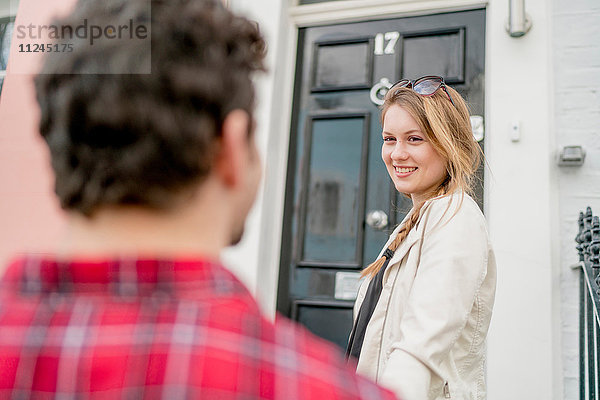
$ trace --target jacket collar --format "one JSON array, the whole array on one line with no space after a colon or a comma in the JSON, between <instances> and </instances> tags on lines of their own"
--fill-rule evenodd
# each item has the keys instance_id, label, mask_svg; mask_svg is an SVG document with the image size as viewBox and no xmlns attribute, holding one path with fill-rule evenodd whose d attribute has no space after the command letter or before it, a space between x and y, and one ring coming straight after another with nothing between
<instances>
[{"instance_id":1,"label":"jacket collar","mask_svg":"<svg viewBox=\"0 0 600 400\"><path fill-rule=\"evenodd\" d=\"M390 261L389 265L394 265L403 259L411 248L421 237L423 229L425 229L423 222L426 214L430 207L432 199L431 199L426 201L426 202L420 211L420 219L417 228L413 228L399 246L394 253L394 255ZM394 230L383 249L379 257L381 257L383 253L397 236L398 232L404 224L410 217L415 209L412 209L405 217L400 225ZM389 268L384 274L384 282L386 282L392 268Z\"/></svg>"},{"instance_id":2,"label":"jacket collar","mask_svg":"<svg viewBox=\"0 0 600 400\"><path fill-rule=\"evenodd\" d=\"M460 196L460 192L454 192L454 193L438 196L427 200L420 211L420 218L417 227L412 229L407 236L396 250L389 264L390 265L396 264L404 258L410 249L421 237L425 228L427 216L425 214L429 212L434 201L443 198L448 197L453 201L456 196ZM414 211L412 208L400 224L392 233L386 244L382 250L378 258L382 256L385 251L393 240L397 236L398 232L404 224L410 217ZM388 276L393 268L388 268L384 275L384 282L386 281Z\"/></svg>"}]
</instances>

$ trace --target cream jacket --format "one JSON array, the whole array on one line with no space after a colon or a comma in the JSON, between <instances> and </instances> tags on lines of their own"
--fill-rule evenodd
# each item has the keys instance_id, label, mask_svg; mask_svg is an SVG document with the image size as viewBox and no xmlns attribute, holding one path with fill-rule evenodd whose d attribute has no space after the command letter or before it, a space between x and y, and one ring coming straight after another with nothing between
<instances>
[{"instance_id":1,"label":"cream jacket","mask_svg":"<svg viewBox=\"0 0 600 400\"><path fill-rule=\"evenodd\" d=\"M474 200L465 194L462 203L460 194L431 199L422 207L420 220L396 251L384 275L382 292L365 333L365 337L356 371L395 391L402 400L449 399L486 399L485 372L485 342L494 302L496 279L496 266L494 254L488 238L485 219ZM355 317L364 299L369 280L365 280L359 290L354 312ZM391 235L382 252L396 236L401 224Z\"/></svg>"}]
</instances>

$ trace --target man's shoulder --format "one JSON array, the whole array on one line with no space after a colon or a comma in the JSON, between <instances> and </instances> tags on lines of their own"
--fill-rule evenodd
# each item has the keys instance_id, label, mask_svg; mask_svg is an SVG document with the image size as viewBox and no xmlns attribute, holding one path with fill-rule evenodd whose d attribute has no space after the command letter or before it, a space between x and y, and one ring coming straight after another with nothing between
<instances>
[{"instance_id":1,"label":"man's shoulder","mask_svg":"<svg viewBox=\"0 0 600 400\"><path fill-rule=\"evenodd\" d=\"M332 399L396 399L392 393L378 386L371 381L356 374L355 370L356 364L345 360L340 349L336 347L331 343L313 334L303 327L279 315L274 325L275 335L276 366L280 372L289 379L302 386L305 393L316 393L315 398Z\"/></svg>"}]
</instances>

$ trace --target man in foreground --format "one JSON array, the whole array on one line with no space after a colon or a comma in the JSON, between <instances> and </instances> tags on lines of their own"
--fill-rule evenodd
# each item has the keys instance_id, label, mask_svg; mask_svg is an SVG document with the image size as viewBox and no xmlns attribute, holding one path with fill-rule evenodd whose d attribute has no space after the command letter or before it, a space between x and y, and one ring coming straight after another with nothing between
<instances>
[{"instance_id":1,"label":"man in foreground","mask_svg":"<svg viewBox=\"0 0 600 400\"><path fill-rule=\"evenodd\" d=\"M68 216L68 232L59 251L51 255L29 255L13 261L2 279L0 289L0 399L393 399L390 393L355 375L331 346L284 320L275 325L262 317L256 303L244 286L218 262L221 249L241 239L245 219L255 197L262 170L253 135L254 90L251 81L252 73L262 70L265 44L254 24L231 14L216 1L187 0L152 1L151 14L146 0L112 0L100 2L80 1L74 12L58 24L75 26L83 20L100 27L128 20L133 24L151 23L152 54L133 41L100 40L93 45L74 44L72 52L49 54L35 84L41 109L40 131L49 147L56 179L55 190ZM151 74L122 72L140 65L151 65Z\"/></svg>"}]
</instances>

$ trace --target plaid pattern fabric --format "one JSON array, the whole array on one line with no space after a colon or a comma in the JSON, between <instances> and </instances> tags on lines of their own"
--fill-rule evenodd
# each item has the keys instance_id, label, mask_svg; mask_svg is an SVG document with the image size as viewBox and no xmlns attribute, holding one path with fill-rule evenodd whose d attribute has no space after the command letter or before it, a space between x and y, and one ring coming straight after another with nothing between
<instances>
[{"instance_id":1,"label":"plaid pattern fabric","mask_svg":"<svg viewBox=\"0 0 600 400\"><path fill-rule=\"evenodd\" d=\"M255 301L241 283L218 263L205 260L127 260L59 262L48 257L28 256L11 263L0 284L0 399L111 399L394 399L392 394L355 375L333 347L280 317L275 325L262 317Z\"/></svg>"}]
</instances>

